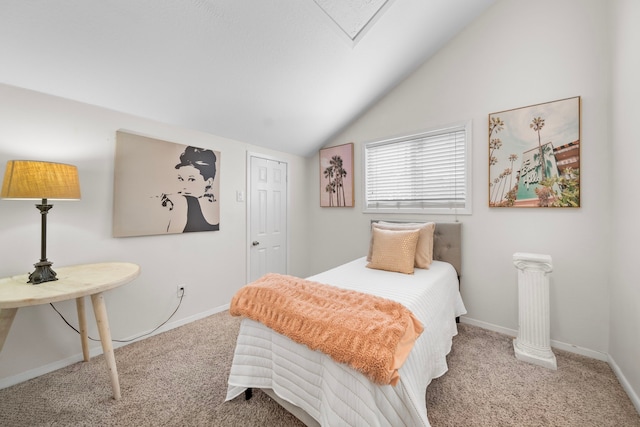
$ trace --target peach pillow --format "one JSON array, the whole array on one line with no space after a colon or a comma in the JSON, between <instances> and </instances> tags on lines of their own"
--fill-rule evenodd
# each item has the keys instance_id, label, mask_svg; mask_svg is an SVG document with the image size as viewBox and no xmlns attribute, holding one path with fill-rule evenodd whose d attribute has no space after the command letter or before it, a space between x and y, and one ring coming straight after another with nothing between
<instances>
[{"instance_id":1,"label":"peach pillow","mask_svg":"<svg viewBox=\"0 0 640 427\"><path fill-rule=\"evenodd\" d=\"M372 230L373 236L373 244L371 261L367 265L368 268L397 272L408 274L414 274L414 267L415 253L420 231L418 230L387 230L375 228Z\"/></svg>"},{"instance_id":2,"label":"peach pillow","mask_svg":"<svg viewBox=\"0 0 640 427\"><path fill-rule=\"evenodd\" d=\"M419 238L416 249L414 266L418 268L428 269L433 260L433 238L435 227L435 222L421 223L392 223L380 221L372 224L372 232L374 228L388 230L420 230ZM367 261L371 260L373 241L373 234L372 236Z\"/></svg>"}]
</instances>

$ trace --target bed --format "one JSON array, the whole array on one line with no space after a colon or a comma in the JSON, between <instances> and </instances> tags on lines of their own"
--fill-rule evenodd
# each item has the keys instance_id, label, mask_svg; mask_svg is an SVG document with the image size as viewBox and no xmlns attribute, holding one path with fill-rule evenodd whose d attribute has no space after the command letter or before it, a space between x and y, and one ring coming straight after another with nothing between
<instances>
[{"instance_id":1,"label":"bed","mask_svg":"<svg viewBox=\"0 0 640 427\"><path fill-rule=\"evenodd\" d=\"M399 302L410 310L424 325L424 331L416 341L408 357L399 370L400 378L396 386L375 384L361 373L344 364L338 363L322 352L314 351L278 333L259 322L246 318L242 320L228 382L227 401L244 394L248 399L253 388L261 389L308 426L429 426L426 408L426 389L431 381L447 372L446 355L451 351L452 339L457 333L456 317L467 313L459 292L461 264L461 223L437 223L433 232L433 260L428 269L416 268L413 275L367 268L370 257L363 257L308 278L313 281L370 294Z\"/></svg>"}]
</instances>

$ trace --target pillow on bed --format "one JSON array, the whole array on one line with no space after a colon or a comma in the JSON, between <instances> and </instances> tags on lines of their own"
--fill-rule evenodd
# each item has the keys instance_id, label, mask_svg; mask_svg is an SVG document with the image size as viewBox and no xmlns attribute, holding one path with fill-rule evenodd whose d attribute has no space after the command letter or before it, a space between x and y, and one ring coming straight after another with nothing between
<instances>
[{"instance_id":1,"label":"pillow on bed","mask_svg":"<svg viewBox=\"0 0 640 427\"><path fill-rule=\"evenodd\" d=\"M433 260L433 238L435 227L435 222L421 223L392 223L380 221L376 223L372 223L372 233L373 233L373 229L396 230L419 230L420 232L415 255L414 267L428 269ZM373 234L372 235L367 261L371 261L372 250L373 246Z\"/></svg>"},{"instance_id":2,"label":"pillow on bed","mask_svg":"<svg viewBox=\"0 0 640 427\"><path fill-rule=\"evenodd\" d=\"M367 264L368 268L397 272L408 274L413 274L416 248L420 232L419 230L387 230L375 228L372 231L373 240L371 261Z\"/></svg>"}]
</instances>

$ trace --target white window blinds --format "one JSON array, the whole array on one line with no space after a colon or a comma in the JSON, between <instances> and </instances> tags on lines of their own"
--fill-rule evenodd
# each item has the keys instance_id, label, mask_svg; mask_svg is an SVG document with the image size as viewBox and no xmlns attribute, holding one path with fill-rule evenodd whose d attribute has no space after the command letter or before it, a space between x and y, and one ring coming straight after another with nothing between
<instances>
[{"instance_id":1,"label":"white window blinds","mask_svg":"<svg viewBox=\"0 0 640 427\"><path fill-rule=\"evenodd\" d=\"M364 145L365 169L365 210L376 211L459 213L469 213L468 152L469 124L466 124L396 139L369 143Z\"/></svg>"}]
</instances>

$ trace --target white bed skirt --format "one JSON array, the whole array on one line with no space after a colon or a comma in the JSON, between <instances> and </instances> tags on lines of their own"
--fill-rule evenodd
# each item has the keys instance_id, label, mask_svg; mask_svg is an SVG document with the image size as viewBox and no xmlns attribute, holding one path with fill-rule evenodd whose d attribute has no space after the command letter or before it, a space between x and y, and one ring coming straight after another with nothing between
<instances>
[{"instance_id":1,"label":"white bed skirt","mask_svg":"<svg viewBox=\"0 0 640 427\"><path fill-rule=\"evenodd\" d=\"M299 408L320 426L429 426L425 398L426 387L431 381L447 372L446 356L451 349L452 339L457 333L456 317L466 313L458 288L457 274L449 263L434 261L429 270L416 269L416 274L410 275L367 269L366 259L362 258L309 278L314 281L369 293L397 301L408 307L424 325L425 330L416 342L407 360L399 370L400 380L396 386L379 386L346 365L337 363L328 356L299 344L259 323L248 319L242 321L228 384L227 400L233 399L249 388L269 389L280 399Z\"/></svg>"}]
</instances>

